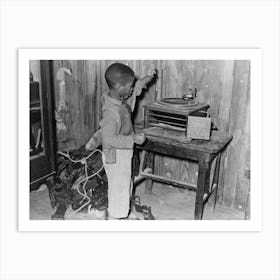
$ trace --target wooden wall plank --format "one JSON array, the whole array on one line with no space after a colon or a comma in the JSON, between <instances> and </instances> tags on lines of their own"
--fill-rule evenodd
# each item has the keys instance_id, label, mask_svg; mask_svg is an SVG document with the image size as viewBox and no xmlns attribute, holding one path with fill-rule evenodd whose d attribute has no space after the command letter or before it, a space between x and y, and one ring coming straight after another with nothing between
<instances>
[{"instance_id":1,"label":"wooden wall plank","mask_svg":"<svg viewBox=\"0 0 280 280\"><path fill-rule=\"evenodd\" d=\"M250 187L250 93L249 95L250 87L250 82L248 85L244 84L246 90L247 87L246 98L246 104L244 116L244 123L242 127L242 136L240 140L241 149L240 150L239 166L238 173L237 182L234 201L234 208L240 209L245 211L247 200L248 195ZM250 79L250 76L247 72L245 79ZM247 67L249 73L249 64Z\"/></svg>"},{"instance_id":2,"label":"wooden wall plank","mask_svg":"<svg viewBox=\"0 0 280 280\"><path fill-rule=\"evenodd\" d=\"M187 61L183 60L176 61L172 60L168 60L170 61L165 61L165 66L163 70L163 88L162 97L177 97L181 98L188 90L190 88L194 88L195 80L194 82L195 68L194 61L190 60Z\"/></svg>"},{"instance_id":3,"label":"wooden wall plank","mask_svg":"<svg viewBox=\"0 0 280 280\"><path fill-rule=\"evenodd\" d=\"M242 153L244 148L244 138L246 142L246 138L242 135L244 135L244 118L246 115L246 111L247 107L246 104L247 96L249 93L248 87L249 83L250 72L249 65L249 61L235 61L234 77L232 99L230 116L229 133L233 135L233 139L228 148L228 154L226 163L225 168L225 177L223 195L223 202L228 206L233 206L234 199L236 194L236 189L238 180L238 176L240 168L243 164L243 157Z\"/></svg>"},{"instance_id":4,"label":"wooden wall plank","mask_svg":"<svg viewBox=\"0 0 280 280\"><path fill-rule=\"evenodd\" d=\"M222 86L220 94L218 95L220 98L220 102L218 102L218 108L217 112L216 125L219 130L229 135L230 112L231 108L232 97L233 85L233 78L234 68L235 64L233 60L224 61L221 80ZM225 176L224 176L226 165L226 161L228 153L228 148L224 153L221 158L219 180L218 198L217 201L219 202L223 202L224 180Z\"/></svg>"},{"instance_id":5,"label":"wooden wall plank","mask_svg":"<svg viewBox=\"0 0 280 280\"><path fill-rule=\"evenodd\" d=\"M216 60L212 61L204 60L199 60L195 62L195 86L198 90L197 97L200 101L205 103L210 104L209 112L211 116L213 122L218 126L218 114L220 106L223 83L224 66L226 62L223 60Z\"/></svg>"}]
</instances>

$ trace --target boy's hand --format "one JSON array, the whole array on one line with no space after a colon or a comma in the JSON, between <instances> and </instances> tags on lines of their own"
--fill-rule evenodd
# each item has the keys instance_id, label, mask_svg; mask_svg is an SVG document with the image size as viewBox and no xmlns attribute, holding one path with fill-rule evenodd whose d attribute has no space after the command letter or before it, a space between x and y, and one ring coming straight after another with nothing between
<instances>
[{"instance_id":1,"label":"boy's hand","mask_svg":"<svg viewBox=\"0 0 280 280\"><path fill-rule=\"evenodd\" d=\"M135 143L139 145L142 145L144 143L146 139L144 133L139 133L141 134L134 134L133 137Z\"/></svg>"},{"instance_id":2,"label":"boy's hand","mask_svg":"<svg viewBox=\"0 0 280 280\"><path fill-rule=\"evenodd\" d=\"M150 67L148 71L148 74L144 77L140 79L136 82L135 87L142 90L142 89L147 87L145 86L153 79L155 74L156 74L156 69L155 71L154 65L150 65Z\"/></svg>"},{"instance_id":3,"label":"boy's hand","mask_svg":"<svg viewBox=\"0 0 280 280\"><path fill-rule=\"evenodd\" d=\"M94 133L94 134L87 143L85 147L87 151L88 150L94 150L101 145L101 131L99 128L99 130Z\"/></svg>"},{"instance_id":4,"label":"boy's hand","mask_svg":"<svg viewBox=\"0 0 280 280\"><path fill-rule=\"evenodd\" d=\"M156 70L154 64L151 64L148 70L147 76L148 76L152 78L153 78L156 73Z\"/></svg>"}]
</instances>

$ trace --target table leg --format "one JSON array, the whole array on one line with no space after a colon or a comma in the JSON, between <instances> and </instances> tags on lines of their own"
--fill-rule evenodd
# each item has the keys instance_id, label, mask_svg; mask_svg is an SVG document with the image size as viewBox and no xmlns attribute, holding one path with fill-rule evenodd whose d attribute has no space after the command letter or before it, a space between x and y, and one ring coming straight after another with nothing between
<instances>
[{"instance_id":1,"label":"table leg","mask_svg":"<svg viewBox=\"0 0 280 280\"><path fill-rule=\"evenodd\" d=\"M217 157L217 159L216 163L214 176L213 181L213 186L215 186L214 194L215 196L214 195L213 211L214 212L215 210L217 198L218 186L219 180L220 164L221 159L221 155L220 153Z\"/></svg>"},{"instance_id":2,"label":"table leg","mask_svg":"<svg viewBox=\"0 0 280 280\"><path fill-rule=\"evenodd\" d=\"M199 162L198 180L195 204L195 210L194 219L197 220L201 220L203 215L203 200L206 187L207 188L209 188L210 172L210 162L208 161Z\"/></svg>"},{"instance_id":3,"label":"table leg","mask_svg":"<svg viewBox=\"0 0 280 280\"><path fill-rule=\"evenodd\" d=\"M133 178L139 175L139 167L140 163L139 156L139 150L135 148L134 148L132 160L132 179L135 179Z\"/></svg>"},{"instance_id":4,"label":"table leg","mask_svg":"<svg viewBox=\"0 0 280 280\"><path fill-rule=\"evenodd\" d=\"M151 169L151 173L154 174L154 153L150 152L147 152L146 157L146 167ZM151 179L146 179L145 182L145 192L146 194L150 194L152 192L153 180Z\"/></svg>"},{"instance_id":5,"label":"table leg","mask_svg":"<svg viewBox=\"0 0 280 280\"><path fill-rule=\"evenodd\" d=\"M33 133L32 134L32 129L30 125L30 146L33 151L37 150L36 149L36 145Z\"/></svg>"}]
</instances>

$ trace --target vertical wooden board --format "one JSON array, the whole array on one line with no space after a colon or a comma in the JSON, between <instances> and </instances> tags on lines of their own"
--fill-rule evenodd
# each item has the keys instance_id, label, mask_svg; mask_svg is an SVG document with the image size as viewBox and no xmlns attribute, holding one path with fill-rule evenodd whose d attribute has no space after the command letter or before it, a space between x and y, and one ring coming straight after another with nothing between
<instances>
[{"instance_id":1,"label":"vertical wooden board","mask_svg":"<svg viewBox=\"0 0 280 280\"><path fill-rule=\"evenodd\" d=\"M96 99L97 109L99 119L96 123L97 128L95 129L99 128L99 121L101 120L102 116L102 110L101 105L102 107L101 101L101 97L108 89L105 79L105 72L108 66L111 64L110 61L103 61L100 60L96 61L96 85L97 95Z\"/></svg>"},{"instance_id":2,"label":"vertical wooden board","mask_svg":"<svg viewBox=\"0 0 280 280\"><path fill-rule=\"evenodd\" d=\"M100 97L97 90L98 85L97 78L97 65L96 61L90 61L88 65L90 69L90 78L88 79L92 79L92 81L89 87L89 92L90 98L89 103L90 101L90 116L89 127L90 133L87 137L91 137L93 133L97 130L99 126L100 116L100 110L98 102L100 101Z\"/></svg>"},{"instance_id":3,"label":"vertical wooden board","mask_svg":"<svg viewBox=\"0 0 280 280\"><path fill-rule=\"evenodd\" d=\"M198 90L197 97L200 102L204 102L209 104L209 87L208 83L209 77L209 72L211 67L210 62L203 60L202 61L198 60L200 61L195 61L195 86L197 89Z\"/></svg>"},{"instance_id":4,"label":"vertical wooden board","mask_svg":"<svg viewBox=\"0 0 280 280\"><path fill-rule=\"evenodd\" d=\"M180 171L178 180L179 179L180 179L189 183L197 185L198 171L198 165L196 162L188 161L182 161L181 165L179 167L179 171Z\"/></svg>"},{"instance_id":5,"label":"vertical wooden board","mask_svg":"<svg viewBox=\"0 0 280 280\"><path fill-rule=\"evenodd\" d=\"M144 120L144 113L143 106L147 104L149 104L155 101L156 99L156 81L152 82L147 89L148 90L143 90L142 95L137 98L136 103L135 111L133 115L134 119L134 122L140 122ZM136 64L137 66L135 71L136 75L138 78L142 78L147 75L149 67L152 64L157 65L157 61L151 60L143 60L145 61L138 60Z\"/></svg>"},{"instance_id":6,"label":"vertical wooden board","mask_svg":"<svg viewBox=\"0 0 280 280\"><path fill-rule=\"evenodd\" d=\"M229 133L233 135L233 139L228 148L228 155L226 168L224 185L223 198L224 203L228 206L232 206L236 192L236 187L238 178L238 174L240 166L240 157L243 143L242 138L244 124L244 120L246 112L246 106L247 94L249 94L247 87L249 83L249 61L235 61L233 89L232 102L230 116L230 120Z\"/></svg>"},{"instance_id":7,"label":"vertical wooden board","mask_svg":"<svg viewBox=\"0 0 280 280\"><path fill-rule=\"evenodd\" d=\"M101 97L107 90L108 92L108 87L105 80L105 71L110 63L109 60L105 66L105 61L98 61L98 62L96 65L96 78L97 84L96 82L97 97L96 102L98 109L97 108L98 116L99 118L97 123L96 124L98 129L99 127L99 121L101 120L102 116L102 110Z\"/></svg>"},{"instance_id":8,"label":"vertical wooden board","mask_svg":"<svg viewBox=\"0 0 280 280\"><path fill-rule=\"evenodd\" d=\"M222 86L221 90L220 95L219 94L220 99L218 103L217 120L217 125L219 130L223 132L228 133L229 131L229 122L231 106L232 99L233 85L234 61L235 60L226 60L228 61L224 61L224 62L221 80L222 80Z\"/></svg>"},{"instance_id":9,"label":"vertical wooden board","mask_svg":"<svg viewBox=\"0 0 280 280\"><path fill-rule=\"evenodd\" d=\"M247 200L248 195L250 187L250 99L250 94L247 94L246 109L244 120L244 126L242 131L241 146L240 156L239 163L238 175L236 187L236 191L234 201L234 207L240 210L245 211ZM248 92L250 90L248 84Z\"/></svg>"},{"instance_id":10,"label":"vertical wooden board","mask_svg":"<svg viewBox=\"0 0 280 280\"><path fill-rule=\"evenodd\" d=\"M89 89L91 98L90 101L91 105L90 124L91 122L90 128L91 132L89 136L89 137L99 128L99 124L101 117L101 104L100 106L101 91L97 89L99 88L98 81L98 73L97 62L95 61L90 61L89 68L93 71L89 73L91 73L92 83L90 88Z\"/></svg>"},{"instance_id":11,"label":"vertical wooden board","mask_svg":"<svg viewBox=\"0 0 280 280\"><path fill-rule=\"evenodd\" d=\"M57 115L65 126L65 130L59 130L57 133L57 139L58 145L57 145L59 150L68 150L72 148L73 146L73 138L71 132L71 123L70 121L72 117L72 113L70 110L71 103L70 102L71 98L70 97L70 93L72 85L71 84L72 76L65 74L65 80L64 78L65 86L64 84L65 90L64 88L65 92L63 91L65 103L65 107L62 111L61 109L58 113L58 108L60 104L61 100L60 101L59 85L60 81L58 80L57 79L57 73L59 69L63 67L70 68L71 66L69 62L67 61L55 61L54 66L54 70L55 78L54 76L55 84L55 91L56 95L55 99L56 103L56 111L58 115Z\"/></svg>"},{"instance_id":12,"label":"vertical wooden board","mask_svg":"<svg viewBox=\"0 0 280 280\"><path fill-rule=\"evenodd\" d=\"M85 75L86 77L84 70L84 61L78 61L78 65L77 82L78 86L77 107L77 113L79 121L76 125L76 132L78 131L75 136L76 142L77 147L78 147L83 144L84 124L84 116L83 112L84 106L83 106L85 99L84 101L85 81Z\"/></svg>"},{"instance_id":13,"label":"vertical wooden board","mask_svg":"<svg viewBox=\"0 0 280 280\"><path fill-rule=\"evenodd\" d=\"M175 179L177 178L178 162L179 161L173 158L164 157L163 160L163 169L162 171L165 177L166 176L168 178Z\"/></svg>"},{"instance_id":14,"label":"vertical wooden board","mask_svg":"<svg viewBox=\"0 0 280 280\"><path fill-rule=\"evenodd\" d=\"M57 110L59 98L59 91L57 77L57 73L62 64L62 61L58 60L54 60L53 63L53 71L54 75L53 79L54 81L55 101L55 109Z\"/></svg>"},{"instance_id":15,"label":"vertical wooden board","mask_svg":"<svg viewBox=\"0 0 280 280\"><path fill-rule=\"evenodd\" d=\"M84 113L85 93L85 83L86 83L85 79L86 75L84 67L85 63L85 61L80 61L79 59L78 64L78 71L77 80L78 84L77 109L77 113L79 120L76 127L76 131L74 132L78 131L75 136L76 142L77 147L78 147L85 143L83 143L84 132L85 130Z\"/></svg>"},{"instance_id":16,"label":"vertical wooden board","mask_svg":"<svg viewBox=\"0 0 280 280\"><path fill-rule=\"evenodd\" d=\"M92 80L91 78L90 80L91 74L91 70L88 65L89 61L84 61L84 77L85 81L84 92L84 98L83 111L84 129L84 136L83 134L84 139L87 139L88 137L89 124L90 120L90 116L92 113L90 110L90 87Z\"/></svg>"},{"instance_id":17,"label":"vertical wooden board","mask_svg":"<svg viewBox=\"0 0 280 280\"><path fill-rule=\"evenodd\" d=\"M76 147L76 139L75 137L77 124L78 122L77 107L78 99L77 101L78 93L78 87L77 80L78 66L76 61L68 61L64 62L72 69L72 76L70 77L66 76L66 98L68 105L68 109L67 116L69 116L66 121L66 125L68 134L68 148L73 149L77 148Z\"/></svg>"},{"instance_id":18,"label":"vertical wooden board","mask_svg":"<svg viewBox=\"0 0 280 280\"><path fill-rule=\"evenodd\" d=\"M146 96L142 95L136 98L135 96L134 96L128 99L127 102L132 108L133 111L132 116L133 121L136 122L139 120L137 119L141 119L142 105L140 105L140 101L141 99L145 99L145 97ZM131 60L127 61L120 61L130 67L134 72L136 79L139 79L143 77L145 61L143 60ZM134 109L133 106L133 102L134 104Z\"/></svg>"},{"instance_id":19,"label":"vertical wooden board","mask_svg":"<svg viewBox=\"0 0 280 280\"><path fill-rule=\"evenodd\" d=\"M164 92L165 80L164 76L165 74L168 63L168 60L157 60L159 61L155 61L155 64L157 72L157 76L155 94L156 94L155 99L156 100L163 98L166 95L162 92Z\"/></svg>"},{"instance_id":20,"label":"vertical wooden board","mask_svg":"<svg viewBox=\"0 0 280 280\"><path fill-rule=\"evenodd\" d=\"M245 211L246 205L247 196L249 191L250 185L250 170L248 166L247 167L248 161L249 160L247 160L249 152L244 150L247 148L246 146L241 148L240 156L240 160L239 161L241 166L240 167L238 171L236 187L234 201L234 208L244 211ZM243 141L243 143L245 139L244 137Z\"/></svg>"},{"instance_id":21,"label":"vertical wooden board","mask_svg":"<svg viewBox=\"0 0 280 280\"><path fill-rule=\"evenodd\" d=\"M105 90L103 90L103 84L105 84L105 79L104 74L105 76L105 70L102 61L101 62L100 60L95 62L95 71L96 89L96 102L97 106L98 122L96 121L95 120L95 125L96 129L99 128L99 122L101 120L102 116L101 99L100 99L103 94L104 94Z\"/></svg>"},{"instance_id":22,"label":"vertical wooden board","mask_svg":"<svg viewBox=\"0 0 280 280\"><path fill-rule=\"evenodd\" d=\"M160 175L164 175L164 173L163 169L164 163L163 164L164 159L162 155L156 154L155 157L155 161L154 170L155 174Z\"/></svg>"},{"instance_id":23,"label":"vertical wooden board","mask_svg":"<svg viewBox=\"0 0 280 280\"><path fill-rule=\"evenodd\" d=\"M162 161L160 157L161 156L155 155L155 159L153 160L155 160L154 165L154 173L159 175L160 173L161 167L161 163Z\"/></svg>"},{"instance_id":24,"label":"vertical wooden board","mask_svg":"<svg viewBox=\"0 0 280 280\"><path fill-rule=\"evenodd\" d=\"M197 95L197 99L210 105L209 111L213 122L217 125L217 120L220 101L221 97L222 87L222 80L224 64L225 62L221 60L199 60L195 62L195 86L198 90Z\"/></svg>"},{"instance_id":25,"label":"vertical wooden board","mask_svg":"<svg viewBox=\"0 0 280 280\"><path fill-rule=\"evenodd\" d=\"M78 148L79 144L78 143L80 139L78 138L79 136L80 138L82 125L83 125L80 112L80 96L82 95L81 70L82 72L81 65L81 61L71 61L71 63L75 64L75 71L73 74L74 82L74 86L70 96L70 102L73 101L71 104L72 104L71 109L75 117L72 121L72 128L71 135L73 136L74 142L74 148Z\"/></svg>"},{"instance_id":26,"label":"vertical wooden board","mask_svg":"<svg viewBox=\"0 0 280 280\"><path fill-rule=\"evenodd\" d=\"M60 125L65 125L66 129L67 130L60 129L56 126L57 147L58 150L66 150L68 149L67 145L68 141L67 139L69 138L66 120L67 118L68 104L66 101L66 106L63 110L59 110L59 106L61 101L60 98L60 92L59 85L60 81L58 81L57 76L57 74L60 68L62 68L63 64L63 60L54 60L53 63L53 71L54 77L53 82L54 80L55 110L55 116L57 123L55 124ZM66 96L66 90L62 92L65 93L65 98ZM61 122L60 124L57 122ZM67 86L66 84L65 87Z\"/></svg>"},{"instance_id":27,"label":"vertical wooden board","mask_svg":"<svg viewBox=\"0 0 280 280\"><path fill-rule=\"evenodd\" d=\"M235 66L234 60L226 60L224 62L221 80L222 82L222 86L220 98L220 102L218 103L218 107L216 123L219 131L229 134L230 113L231 107L232 98L233 84L233 80L234 64ZM226 161L228 153L227 148L221 158L219 178L218 198L217 201L222 203L223 199L223 192L225 171L226 165Z\"/></svg>"},{"instance_id":28,"label":"vertical wooden board","mask_svg":"<svg viewBox=\"0 0 280 280\"><path fill-rule=\"evenodd\" d=\"M82 105L81 103L82 107L80 108L84 111L82 112L84 125L83 138L83 144L85 144L88 138L89 130L89 122L90 116L92 113L90 110L90 89L92 81L90 68L89 68L88 64L89 62L85 60L86 61L83 61L84 81L84 87Z\"/></svg>"},{"instance_id":29,"label":"vertical wooden board","mask_svg":"<svg viewBox=\"0 0 280 280\"><path fill-rule=\"evenodd\" d=\"M101 97L104 92L105 92L105 77L104 77L107 66L106 65L106 61L104 61L98 60L97 62L96 60L97 66L97 78L98 90Z\"/></svg>"},{"instance_id":30,"label":"vertical wooden board","mask_svg":"<svg viewBox=\"0 0 280 280\"><path fill-rule=\"evenodd\" d=\"M97 109L98 115L98 121L97 125L99 128L99 121L100 121L102 116L101 107L101 101L100 99L103 94L109 90L108 86L105 79L105 74L106 70L111 64L115 62L116 61L108 60L100 60L98 61L97 62L96 68L97 78L97 100L98 111Z\"/></svg>"},{"instance_id":31,"label":"vertical wooden board","mask_svg":"<svg viewBox=\"0 0 280 280\"><path fill-rule=\"evenodd\" d=\"M71 116L69 112L69 105L68 97L67 97L69 92L68 87L69 89L71 85L69 81L72 78L70 77L65 76L65 109L59 112L59 116L62 122L65 126L65 130L60 130L57 134L58 140L57 138L58 144L58 146L60 150L68 150L69 148L69 142L70 134L69 132L70 128L69 123L69 119ZM59 91L59 82L55 76L56 83L55 81L56 88L55 86L56 92L56 110L58 110L59 102L60 102ZM58 61L55 65L55 69L56 69L55 73L57 76L57 72L66 62L64 61Z\"/></svg>"},{"instance_id":32,"label":"vertical wooden board","mask_svg":"<svg viewBox=\"0 0 280 280\"><path fill-rule=\"evenodd\" d=\"M84 137L84 143L86 143L90 137L91 137L94 132L94 125L93 120L97 118L96 113L95 106L97 109L97 106L94 101L95 97L94 89L95 87L95 73L94 68L93 61L87 60L88 61L84 61L84 67L85 83L84 104L84 125L85 123L83 139Z\"/></svg>"},{"instance_id":33,"label":"vertical wooden board","mask_svg":"<svg viewBox=\"0 0 280 280\"><path fill-rule=\"evenodd\" d=\"M84 114L85 122L85 129L86 127L85 134L85 138L88 140L93 133L93 124L92 120L94 119L94 112L96 110L92 109L96 106L93 104L94 92L94 82L95 84L94 68L92 64L92 61L85 61L85 71L87 83L86 83L85 104Z\"/></svg>"},{"instance_id":34,"label":"vertical wooden board","mask_svg":"<svg viewBox=\"0 0 280 280\"><path fill-rule=\"evenodd\" d=\"M155 96L155 100L157 100L161 99L163 95L162 94L163 76L163 72L165 67L166 61L164 60L157 60L159 61L155 61L156 70L157 72L156 81Z\"/></svg>"},{"instance_id":35,"label":"vertical wooden board","mask_svg":"<svg viewBox=\"0 0 280 280\"><path fill-rule=\"evenodd\" d=\"M66 61L65 63L67 67L72 69L72 76L66 76L66 85L67 97L66 95L68 105L67 117L66 123L68 136L68 149L75 149L82 145L84 141L83 139L84 125L83 115L82 111L84 108L83 104L84 104L84 61L72 60L74 61Z\"/></svg>"},{"instance_id":36,"label":"vertical wooden board","mask_svg":"<svg viewBox=\"0 0 280 280\"><path fill-rule=\"evenodd\" d=\"M163 157L162 160L163 160L162 171L161 169L162 174L168 178L175 179L176 177L176 173L175 175L176 169L176 163L175 159L166 157Z\"/></svg>"},{"instance_id":37,"label":"vertical wooden board","mask_svg":"<svg viewBox=\"0 0 280 280\"><path fill-rule=\"evenodd\" d=\"M181 98L186 93L188 89L194 87L194 61L190 60L168 60L163 71L164 78L163 85L163 97L177 97Z\"/></svg>"}]
</instances>

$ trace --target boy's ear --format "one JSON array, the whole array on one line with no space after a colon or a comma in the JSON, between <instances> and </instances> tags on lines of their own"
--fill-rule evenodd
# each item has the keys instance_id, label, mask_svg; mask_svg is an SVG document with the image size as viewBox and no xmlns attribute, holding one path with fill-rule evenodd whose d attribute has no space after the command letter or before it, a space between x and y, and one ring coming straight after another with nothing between
<instances>
[{"instance_id":1,"label":"boy's ear","mask_svg":"<svg viewBox=\"0 0 280 280\"><path fill-rule=\"evenodd\" d=\"M119 89L123 86L118 82L116 82L114 87L117 89Z\"/></svg>"}]
</instances>

